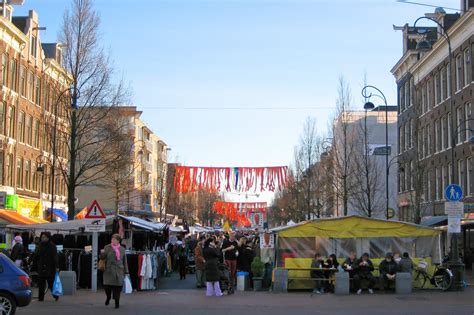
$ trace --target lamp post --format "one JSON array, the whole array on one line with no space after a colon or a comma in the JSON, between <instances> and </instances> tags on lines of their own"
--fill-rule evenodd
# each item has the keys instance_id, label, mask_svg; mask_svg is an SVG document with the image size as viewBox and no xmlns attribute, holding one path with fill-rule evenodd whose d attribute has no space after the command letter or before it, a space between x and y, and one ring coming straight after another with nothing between
<instances>
[{"instance_id":1,"label":"lamp post","mask_svg":"<svg viewBox=\"0 0 474 315\"><path fill-rule=\"evenodd\" d=\"M365 153L364 151L365 165L366 169L365 170L366 181L367 199L367 206L368 206L367 210L368 218L372 216L371 192L371 191L369 179L369 175L368 154L368 145L367 124L367 112L370 110L374 109L374 104L367 101L364 105L365 114L364 119L364 137L365 147L364 145Z\"/></svg>"},{"instance_id":2,"label":"lamp post","mask_svg":"<svg viewBox=\"0 0 474 315\"><path fill-rule=\"evenodd\" d=\"M44 157L41 155L36 158L36 163L37 165L36 172L38 175L39 173L41 177L39 187L39 193L40 207L41 213L40 217L44 219L43 214L44 207L43 209L42 204L43 182L45 169L44 168Z\"/></svg>"},{"instance_id":3,"label":"lamp post","mask_svg":"<svg viewBox=\"0 0 474 315\"><path fill-rule=\"evenodd\" d=\"M377 97L383 100L385 107L385 148L384 152L385 156L386 179L385 177L386 195L386 205L385 210L386 220L389 220L389 180L388 182L389 174L389 155L391 154L391 150L389 150L388 137L388 106L386 98L382 91L376 87L371 85L367 85L363 87L362 92L363 97L368 100L372 97ZM367 107L372 109L376 106L369 101L364 105L364 109ZM374 94L369 90L374 90L379 94Z\"/></svg>"},{"instance_id":4,"label":"lamp post","mask_svg":"<svg viewBox=\"0 0 474 315\"><path fill-rule=\"evenodd\" d=\"M450 93L449 104L451 116L451 161L451 184L456 183L455 162L456 133L455 126L454 95L454 83L452 79L453 77L453 57L450 37L445 26L435 19L426 16L422 16L415 20L413 27L417 33L422 34L427 32L426 27L418 30L416 27L417 22L424 19L434 23L442 30L441 32L437 30L437 33L443 37L446 41L448 46L448 54L450 70L448 80L450 80ZM453 273L453 283L450 289L454 291L463 290L464 264L459 257L458 242L458 233L453 233L451 240L450 258L448 263ZM425 39L417 43L416 49L420 51L427 51L431 49L431 43Z\"/></svg>"}]
</instances>

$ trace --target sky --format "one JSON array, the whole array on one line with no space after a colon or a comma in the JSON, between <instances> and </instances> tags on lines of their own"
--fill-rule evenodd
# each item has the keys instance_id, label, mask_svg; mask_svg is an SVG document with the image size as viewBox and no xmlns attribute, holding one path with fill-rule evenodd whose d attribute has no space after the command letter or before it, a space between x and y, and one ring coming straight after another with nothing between
<instances>
[{"instance_id":1,"label":"sky","mask_svg":"<svg viewBox=\"0 0 474 315\"><path fill-rule=\"evenodd\" d=\"M316 117L319 132L325 133L333 116L337 94L338 77L342 76L351 84L353 109L363 108L363 102L360 93L365 77L368 84L375 85L384 92L390 104L396 104L396 84L390 70L402 55L402 33L393 30L393 25L411 24L426 12L434 12L434 8L402 3L391 0L109 0L95 0L94 6L101 18L100 32L104 48L110 52L117 73L132 89L131 103L143 111L142 117L157 135L172 148L170 161L197 166L255 166L290 165L305 119L309 116ZM41 26L48 27L41 35L41 42L55 42L64 11L70 4L69 0L25 0L24 6L15 7L15 15L26 15L31 8L38 12ZM432 1L419 0L418 2L440 6L459 8L460 0Z\"/></svg>"}]
</instances>

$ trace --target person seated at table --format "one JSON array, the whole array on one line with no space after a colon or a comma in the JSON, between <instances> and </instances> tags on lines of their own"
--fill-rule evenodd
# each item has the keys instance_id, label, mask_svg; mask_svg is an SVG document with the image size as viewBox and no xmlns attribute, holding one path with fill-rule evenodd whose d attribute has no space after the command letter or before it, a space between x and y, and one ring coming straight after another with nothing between
<instances>
[{"instance_id":1,"label":"person seated at table","mask_svg":"<svg viewBox=\"0 0 474 315\"><path fill-rule=\"evenodd\" d=\"M399 272L404 272L409 273L411 274L413 270L414 265L412 260L407 252L404 252L400 261L399 266Z\"/></svg>"},{"instance_id":2,"label":"person seated at table","mask_svg":"<svg viewBox=\"0 0 474 315\"><path fill-rule=\"evenodd\" d=\"M339 265L337 258L335 254L331 254L328 258L325 263L326 267L330 269L325 271L325 276L328 280L326 288L328 292L330 292L334 293L335 275L338 269Z\"/></svg>"},{"instance_id":3,"label":"person seated at table","mask_svg":"<svg viewBox=\"0 0 474 315\"><path fill-rule=\"evenodd\" d=\"M322 287L322 282L325 280L319 280L321 279L325 279L325 273L323 269L321 268L325 268L325 264L320 254L316 253L312 262L311 267L312 269L315 268L321 269L322 270L311 270L311 277L314 278L318 279L315 284L315 289L314 287L313 293L320 294L324 293L324 291Z\"/></svg>"},{"instance_id":4,"label":"person seated at table","mask_svg":"<svg viewBox=\"0 0 474 315\"><path fill-rule=\"evenodd\" d=\"M379 266L380 278L381 286L384 290L388 290L390 286L390 283L395 283L396 274L399 268L398 264L394 261L392 252L388 252L386 255L385 259L381 262Z\"/></svg>"},{"instance_id":5,"label":"person seated at table","mask_svg":"<svg viewBox=\"0 0 474 315\"><path fill-rule=\"evenodd\" d=\"M370 294L373 294L373 288L377 279L372 275L372 271L374 271L374 267L373 264L369 258L369 253L364 253L360 259L356 262L355 267L354 284L356 291L357 289L357 294L361 294L362 292L361 282L364 280L368 281L368 290Z\"/></svg>"},{"instance_id":6,"label":"person seated at table","mask_svg":"<svg viewBox=\"0 0 474 315\"><path fill-rule=\"evenodd\" d=\"M350 279L354 279L356 264L357 260L356 256L357 257L355 252L351 252L349 256L350 257L347 257L342 266L343 270L349 273L349 277ZM354 285L353 281L350 281L350 290L353 291L354 291Z\"/></svg>"}]
</instances>

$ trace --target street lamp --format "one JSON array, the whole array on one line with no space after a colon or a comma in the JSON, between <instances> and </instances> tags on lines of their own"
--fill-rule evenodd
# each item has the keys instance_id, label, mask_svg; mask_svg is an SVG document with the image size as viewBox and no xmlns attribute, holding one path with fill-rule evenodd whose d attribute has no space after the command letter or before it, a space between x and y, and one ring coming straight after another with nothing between
<instances>
[{"instance_id":1,"label":"street lamp","mask_svg":"<svg viewBox=\"0 0 474 315\"><path fill-rule=\"evenodd\" d=\"M391 150L389 150L388 137L388 106L386 98L382 91L376 87L371 85L366 85L362 90L362 95L366 100L370 100L371 97L377 97L384 101L385 107L385 151L384 149L385 157L386 177L385 181L386 187L386 206L385 208L386 220L389 220L389 180L388 182L389 174L389 155L391 154ZM374 104L369 101L364 104L364 109L367 106L372 109L375 107ZM374 94L368 90L374 90L378 93Z\"/></svg>"},{"instance_id":2,"label":"street lamp","mask_svg":"<svg viewBox=\"0 0 474 315\"><path fill-rule=\"evenodd\" d=\"M41 155L36 158L36 166L37 164L36 172L38 175L39 173L41 177L40 181L39 190L40 207L41 215L40 217L43 218L43 211L44 209L42 205L43 182L45 169L44 166L44 157ZM35 185L37 184L36 182Z\"/></svg>"},{"instance_id":3,"label":"street lamp","mask_svg":"<svg viewBox=\"0 0 474 315\"><path fill-rule=\"evenodd\" d=\"M374 109L374 104L370 102L366 102L364 105L365 114L364 121L364 130L365 152L365 162L366 170L365 168L366 182L367 198L368 198L367 202L368 208L367 207L368 217L372 217L371 193L369 178L368 152L368 147L367 126L367 112L370 110Z\"/></svg>"},{"instance_id":4,"label":"street lamp","mask_svg":"<svg viewBox=\"0 0 474 315\"><path fill-rule=\"evenodd\" d=\"M450 87L451 88L449 101L451 117L451 184L456 183L455 176L455 149L456 145L455 115L453 98L455 93L454 88L454 84L452 80L453 76L452 74L453 70L453 56L450 36L448 34L446 27L435 19L426 16L422 16L415 20L413 27L417 33L422 34L427 32L427 28L423 28L417 31L416 25L418 21L425 19L435 23L443 32L436 30L438 34L442 36L446 40L448 47L449 69L450 71L448 79L451 82ZM464 265L459 257L458 246L458 233L452 233L454 234L451 238L451 245L449 265L453 273L453 283L450 289L453 290L463 290ZM425 52L431 49L431 43L425 39L417 43L416 49L420 51Z\"/></svg>"}]
</instances>

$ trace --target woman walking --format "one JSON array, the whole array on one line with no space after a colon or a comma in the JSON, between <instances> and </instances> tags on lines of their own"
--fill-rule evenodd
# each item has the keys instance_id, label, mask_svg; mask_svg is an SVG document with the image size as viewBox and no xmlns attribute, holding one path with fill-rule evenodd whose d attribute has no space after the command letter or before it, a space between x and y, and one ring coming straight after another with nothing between
<instances>
[{"instance_id":1,"label":"woman walking","mask_svg":"<svg viewBox=\"0 0 474 315\"><path fill-rule=\"evenodd\" d=\"M206 296L210 296L215 295L219 297L223 295L220 288L219 279L219 271L218 267L220 254L218 249L215 243L214 237L210 237L212 238L207 239L204 245L203 253L205 262L205 267L206 285L207 289Z\"/></svg>"},{"instance_id":2,"label":"woman walking","mask_svg":"<svg viewBox=\"0 0 474 315\"><path fill-rule=\"evenodd\" d=\"M103 283L106 295L105 305L108 306L112 296L115 301L115 308L119 308L120 294L121 293L125 274L128 274L128 266L124 248L120 245L121 239L119 234L113 234L111 240L111 244L105 246L101 253L101 257L100 258L105 260L106 266L103 275Z\"/></svg>"}]
</instances>

